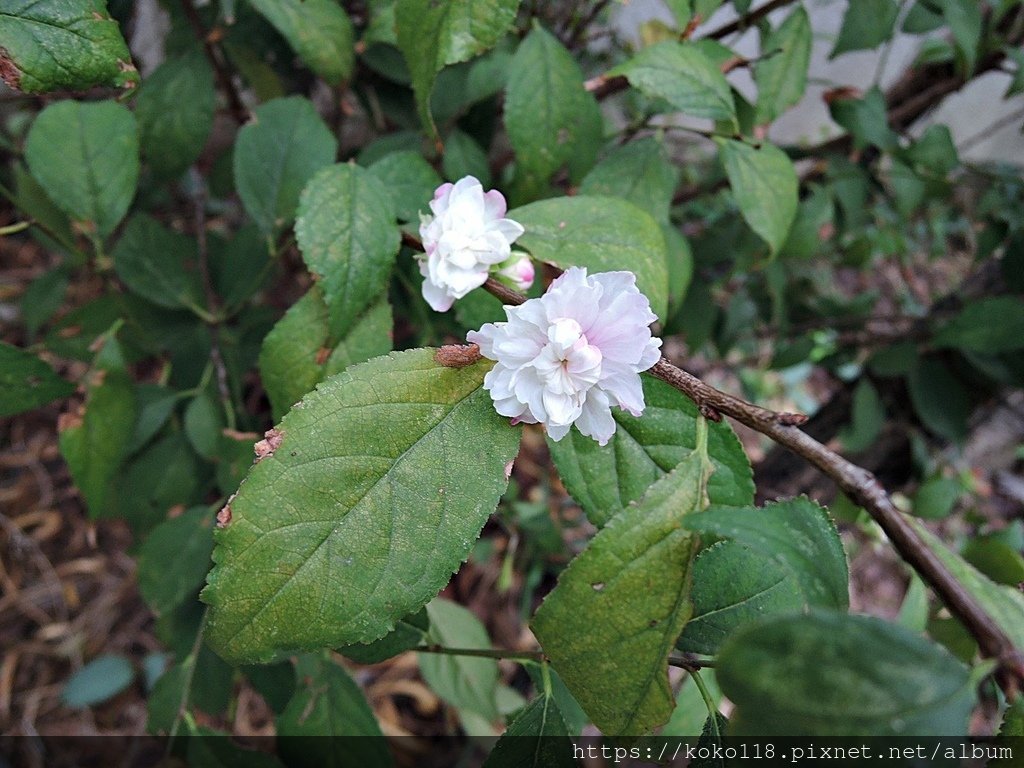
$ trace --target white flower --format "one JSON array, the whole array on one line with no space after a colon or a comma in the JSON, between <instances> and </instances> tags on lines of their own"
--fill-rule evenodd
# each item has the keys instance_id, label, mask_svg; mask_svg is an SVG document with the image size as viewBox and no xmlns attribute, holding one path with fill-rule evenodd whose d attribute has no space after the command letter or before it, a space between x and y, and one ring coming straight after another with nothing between
<instances>
[{"instance_id":1,"label":"white flower","mask_svg":"<svg viewBox=\"0 0 1024 768\"><path fill-rule=\"evenodd\" d=\"M461 298L485 282L492 267L510 259L511 245L525 230L518 222L504 218L507 203L501 193L495 190L485 192L477 178L466 176L454 184L448 183L439 186L430 205L433 215L421 215L420 233L426 254L420 258L419 267L424 279L422 290L425 299L435 311L447 311L456 299Z\"/></svg>"},{"instance_id":2,"label":"white flower","mask_svg":"<svg viewBox=\"0 0 1024 768\"><path fill-rule=\"evenodd\" d=\"M645 406L639 373L653 366L660 357L661 339L652 338L649 326L656 318L646 297L637 290L634 273L622 271L588 275L586 269L573 267L563 273L541 298L529 300L518 307L505 306L507 322L489 323L467 335L469 341L478 344L482 355L498 362L485 378L484 387L489 391L498 413L520 422L544 424L550 437L556 442L566 435L574 422L580 432L605 445L617 429L609 407L615 405L638 417Z\"/></svg>"}]
</instances>

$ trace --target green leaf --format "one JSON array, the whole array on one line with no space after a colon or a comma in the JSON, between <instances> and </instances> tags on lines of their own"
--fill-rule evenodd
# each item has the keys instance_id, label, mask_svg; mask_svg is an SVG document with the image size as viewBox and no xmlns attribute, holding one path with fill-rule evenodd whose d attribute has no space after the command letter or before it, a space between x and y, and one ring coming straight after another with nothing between
<instances>
[{"instance_id":1,"label":"green leaf","mask_svg":"<svg viewBox=\"0 0 1024 768\"><path fill-rule=\"evenodd\" d=\"M853 136L855 147L859 149L873 145L885 151L895 151L898 147L897 137L888 124L888 113L884 95L879 88L873 87L860 98L838 98L831 101L829 107L832 118Z\"/></svg>"},{"instance_id":2,"label":"green leaf","mask_svg":"<svg viewBox=\"0 0 1024 768\"><path fill-rule=\"evenodd\" d=\"M109 513L112 502L111 483L118 474L132 433L136 416L135 390L130 377L123 370L93 371L87 386L87 394L84 411L64 417L61 421L59 438L60 450L68 465L71 475L83 498L93 519Z\"/></svg>"},{"instance_id":3,"label":"green leaf","mask_svg":"<svg viewBox=\"0 0 1024 768\"><path fill-rule=\"evenodd\" d=\"M940 329L933 340L937 347L951 347L986 354L994 355L1024 348L1024 301L1018 296L1003 296L991 298L984 298L967 304L962 311Z\"/></svg>"},{"instance_id":4,"label":"green leaf","mask_svg":"<svg viewBox=\"0 0 1024 768\"><path fill-rule=\"evenodd\" d=\"M758 92L755 121L759 124L771 122L786 110L799 102L803 96L806 86L812 42L812 32L809 18L803 6L798 6L783 23L763 36L761 46L762 54L767 57L756 64L755 76Z\"/></svg>"},{"instance_id":5,"label":"green leaf","mask_svg":"<svg viewBox=\"0 0 1024 768\"><path fill-rule=\"evenodd\" d=\"M933 534L921 524L915 522L914 527L925 543L977 602L1000 627L1017 649L1024 648L1024 596L1017 588L994 583L950 550Z\"/></svg>"},{"instance_id":6,"label":"green leaf","mask_svg":"<svg viewBox=\"0 0 1024 768\"><path fill-rule=\"evenodd\" d=\"M839 35L830 58L834 58L845 52L875 48L891 37L898 14L899 8L896 0L861 0L847 8Z\"/></svg>"},{"instance_id":7,"label":"green leaf","mask_svg":"<svg viewBox=\"0 0 1024 768\"><path fill-rule=\"evenodd\" d=\"M597 148L593 138L601 133L601 117L595 98L584 89L582 72L572 56L552 34L535 24L528 36L523 40L509 65L505 104L505 123L510 141L516 153L517 169L528 181L523 182L533 190L545 184L554 172L573 159L582 148L591 147L588 165L592 164Z\"/></svg>"},{"instance_id":8,"label":"green leaf","mask_svg":"<svg viewBox=\"0 0 1024 768\"><path fill-rule=\"evenodd\" d=\"M972 408L971 397L964 385L950 370L942 360L934 357L927 357L917 361L907 377L907 386L914 409L926 427L937 434L954 442L961 442L966 439L968 431L967 420Z\"/></svg>"},{"instance_id":9,"label":"green leaf","mask_svg":"<svg viewBox=\"0 0 1024 768\"><path fill-rule=\"evenodd\" d=\"M204 55L197 50L183 56L165 61L145 79L138 93L135 104L135 113L138 123L142 154L157 175L163 177L170 177L182 173L200 156L212 128L216 102L216 95L213 72Z\"/></svg>"},{"instance_id":10,"label":"green leaf","mask_svg":"<svg viewBox=\"0 0 1024 768\"><path fill-rule=\"evenodd\" d=\"M846 450L855 453L866 450L875 442L885 423L886 413L884 405L875 388L867 377L862 377L853 393L851 419L850 424L840 431L840 438Z\"/></svg>"},{"instance_id":11,"label":"green leaf","mask_svg":"<svg viewBox=\"0 0 1024 768\"><path fill-rule=\"evenodd\" d=\"M129 660L122 656L113 654L105 654L94 659L73 674L68 680L61 694L61 700L64 705L76 709L80 709L104 702L129 687L135 679L135 670Z\"/></svg>"},{"instance_id":12,"label":"green leaf","mask_svg":"<svg viewBox=\"0 0 1024 768\"><path fill-rule=\"evenodd\" d=\"M982 11L981 7L976 0L938 0L943 16L948 24L954 40L959 57L963 63L963 70L968 75L973 73L977 59L983 24Z\"/></svg>"},{"instance_id":13,"label":"green leaf","mask_svg":"<svg viewBox=\"0 0 1024 768\"><path fill-rule=\"evenodd\" d=\"M921 484L913 498L913 513L918 517L926 519L939 519L947 516L952 510L962 491L962 487L959 481L953 478L934 477Z\"/></svg>"},{"instance_id":14,"label":"green leaf","mask_svg":"<svg viewBox=\"0 0 1024 768\"><path fill-rule=\"evenodd\" d=\"M325 660L310 665L302 683L276 722L281 757L290 768L352 768L364 766L389 766L393 764L390 752L377 721L360 688L340 665Z\"/></svg>"},{"instance_id":15,"label":"green leaf","mask_svg":"<svg viewBox=\"0 0 1024 768\"><path fill-rule=\"evenodd\" d=\"M342 646L335 650L355 662L361 664L376 664L427 643L427 632L430 624L425 606L415 614L405 617L397 622L394 629L383 637L370 643Z\"/></svg>"},{"instance_id":16,"label":"green leaf","mask_svg":"<svg viewBox=\"0 0 1024 768\"><path fill-rule=\"evenodd\" d=\"M836 529L826 510L807 498L802 497L755 508L714 507L688 516L685 521L686 528L696 533L729 539L744 545L764 558L792 571L809 606L844 610L849 606L847 565L844 551Z\"/></svg>"},{"instance_id":17,"label":"green leaf","mask_svg":"<svg viewBox=\"0 0 1024 768\"><path fill-rule=\"evenodd\" d=\"M641 735L668 721L674 702L667 673L667 657L693 610L690 599L691 565L697 546L696 538L680 526L685 515L700 507L704 493L705 465L696 451L650 488L643 498L614 517L560 575L556 588L547 596L530 624L549 659L577 700L598 728L608 735Z\"/></svg>"},{"instance_id":18,"label":"green leaf","mask_svg":"<svg viewBox=\"0 0 1024 768\"><path fill-rule=\"evenodd\" d=\"M246 210L265 235L272 237L294 220L301 193L315 173L334 162L337 147L336 140L307 98L292 96L267 102L255 110L253 119L239 131L233 155L235 185Z\"/></svg>"},{"instance_id":19,"label":"green leaf","mask_svg":"<svg viewBox=\"0 0 1024 768\"><path fill-rule=\"evenodd\" d=\"M799 582L790 568L767 557L763 553L733 541L722 541L701 552L694 562L692 596L694 611L677 644L681 650L713 655L732 631L767 615L803 610L808 605Z\"/></svg>"},{"instance_id":20,"label":"green leaf","mask_svg":"<svg viewBox=\"0 0 1024 768\"><path fill-rule=\"evenodd\" d=\"M441 3L431 0L398 0L395 7L396 30L398 43L413 76L413 84L419 115L424 126L432 136L436 136L436 129L428 107L436 76L444 66L469 60L491 48L503 37L515 20L520 0L451 0Z\"/></svg>"},{"instance_id":21,"label":"green leaf","mask_svg":"<svg viewBox=\"0 0 1024 768\"><path fill-rule=\"evenodd\" d=\"M662 142L652 138L644 138L616 148L590 171L580 185L579 194L586 196L622 197L648 213L660 223L665 224L669 222L669 211L675 189L679 182L680 171L671 161Z\"/></svg>"},{"instance_id":22,"label":"green leaf","mask_svg":"<svg viewBox=\"0 0 1024 768\"><path fill-rule=\"evenodd\" d=\"M204 392L191 399L184 413L184 432L197 454L209 460L216 461L220 457L222 432L225 427L223 407L210 394Z\"/></svg>"},{"instance_id":23,"label":"green leaf","mask_svg":"<svg viewBox=\"0 0 1024 768\"><path fill-rule=\"evenodd\" d=\"M328 326L328 309L319 287L314 286L293 306L265 337L259 359L261 377L271 403L275 418L279 418L326 377L340 372L349 366L391 352L392 317L390 305L382 298L355 321L340 340L333 339Z\"/></svg>"},{"instance_id":24,"label":"green leaf","mask_svg":"<svg viewBox=\"0 0 1024 768\"><path fill-rule=\"evenodd\" d=\"M71 217L74 223L92 237L109 235L125 215L135 193L139 170L139 150L135 118L127 108L113 101L83 103L65 100L47 106L36 118L26 139L25 156L32 174L56 205Z\"/></svg>"},{"instance_id":25,"label":"green leaf","mask_svg":"<svg viewBox=\"0 0 1024 768\"><path fill-rule=\"evenodd\" d=\"M498 679L497 659L453 655L420 653L418 657L421 673L433 692L449 704L459 709L480 714L490 722L499 718L496 702ZM444 647L488 650L492 647L485 628L471 611L448 600L436 597L426 608L430 626L426 639L428 643Z\"/></svg>"},{"instance_id":26,"label":"green leaf","mask_svg":"<svg viewBox=\"0 0 1024 768\"><path fill-rule=\"evenodd\" d=\"M1002 539L990 535L977 537L969 540L962 549L962 555L966 561L976 568L983 574L997 583L1015 586L1024 581L1024 560L1019 551Z\"/></svg>"},{"instance_id":27,"label":"green leaf","mask_svg":"<svg viewBox=\"0 0 1024 768\"><path fill-rule=\"evenodd\" d=\"M667 384L646 375L642 379L646 409L639 419L617 409L612 413L617 423L616 433L604 447L573 430L559 442L548 441L548 446L563 483L594 525L603 526L630 503L640 498L649 486L670 472L695 449L698 411L693 402ZM750 464L742 447L729 425L722 421L708 424L708 451L714 470L708 482L707 491L711 503L730 506L747 506L754 503L754 486Z\"/></svg>"},{"instance_id":28,"label":"green leaf","mask_svg":"<svg viewBox=\"0 0 1024 768\"><path fill-rule=\"evenodd\" d=\"M786 154L775 146L766 143L756 147L739 141L716 139L720 149L720 157L735 198L744 219L759 236L767 242L773 255L785 243L798 207L798 180L792 163Z\"/></svg>"},{"instance_id":29,"label":"green leaf","mask_svg":"<svg viewBox=\"0 0 1024 768\"><path fill-rule=\"evenodd\" d=\"M139 213L132 216L113 251L114 267L121 280L133 291L156 305L169 308L188 308L201 306L204 302L195 266L198 259L196 243L194 239L167 229L149 215Z\"/></svg>"},{"instance_id":30,"label":"green leaf","mask_svg":"<svg viewBox=\"0 0 1024 768\"><path fill-rule=\"evenodd\" d=\"M129 89L138 85L138 74L117 23L108 13L105 0L8 0L0 11L0 39L3 43L0 59L0 76L11 87L27 93L37 93L56 90L85 90L94 86L111 86Z\"/></svg>"},{"instance_id":31,"label":"green leaf","mask_svg":"<svg viewBox=\"0 0 1024 768\"><path fill-rule=\"evenodd\" d=\"M329 328L335 336L342 336L366 309L375 303L384 289L400 244L400 236L391 197L381 182L363 168L350 164L337 164L324 169L315 175L302 193L296 227L296 237L304 259L311 272L317 277L329 310Z\"/></svg>"},{"instance_id":32,"label":"green leaf","mask_svg":"<svg viewBox=\"0 0 1024 768\"><path fill-rule=\"evenodd\" d=\"M872 617L815 611L808 615L793 615L771 618L739 631L726 642L716 659L716 676L724 694L736 705L730 722L730 735L811 737L830 736L943 736L966 733L967 721L975 702L974 685L968 668L952 657L945 649L904 628Z\"/></svg>"},{"instance_id":33,"label":"green leaf","mask_svg":"<svg viewBox=\"0 0 1024 768\"><path fill-rule=\"evenodd\" d=\"M457 180L467 175L476 177L484 187L489 187L491 183L491 173L486 152L470 135L458 129L453 129L445 140L443 160L443 171L446 178L452 180Z\"/></svg>"},{"instance_id":34,"label":"green leaf","mask_svg":"<svg viewBox=\"0 0 1024 768\"><path fill-rule=\"evenodd\" d=\"M420 211L427 212L435 191L442 182L440 176L418 151L400 151L388 154L370 166L368 171L378 179L391 195L399 221L418 223Z\"/></svg>"},{"instance_id":35,"label":"green leaf","mask_svg":"<svg viewBox=\"0 0 1024 768\"><path fill-rule=\"evenodd\" d=\"M152 530L140 547L138 557L138 584L140 593L153 611L159 615L173 610L198 591L210 566L210 557L213 547L212 529L213 517L206 507L197 507L162 523Z\"/></svg>"},{"instance_id":36,"label":"green leaf","mask_svg":"<svg viewBox=\"0 0 1024 768\"><path fill-rule=\"evenodd\" d=\"M321 384L282 420L276 433L277 450L254 466L231 504L232 522L216 534L215 566L202 597L212 606L206 639L226 660L266 660L278 649L318 648L373 641L391 631L396 620L427 604L467 556L475 538L506 486L505 466L516 454L520 433L499 416L481 385L489 364L480 363L460 369L442 368L434 362L432 349L397 353L353 367Z\"/></svg>"},{"instance_id":37,"label":"green leaf","mask_svg":"<svg viewBox=\"0 0 1024 768\"><path fill-rule=\"evenodd\" d=\"M271 275L271 255L255 225L247 225L239 229L227 243L208 234L211 278L216 291L229 311L238 308L263 286Z\"/></svg>"},{"instance_id":38,"label":"green leaf","mask_svg":"<svg viewBox=\"0 0 1024 768\"><path fill-rule=\"evenodd\" d=\"M75 386L57 375L50 366L33 354L27 351L0 341L0 417L11 415L39 407L56 399L66 397L74 392Z\"/></svg>"},{"instance_id":39,"label":"green leaf","mask_svg":"<svg viewBox=\"0 0 1024 768\"><path fill-rule=\"evenodd\" d=\"M644 48L635 57L610 71L607 76L625 75L631 85L649 97L665 99L674 109L692 116L732 122L736 120L735 105L729 84L719 69L701 49L691 44L666 41Z\"/></svg>"},{"instance_id":40,"label":"green leaf","mask_svg":"<svg viewBox=\"0 0 1024 768\"><path fill-rule=\"evenodd\" d=\"M568 728L552 695L542 692L515 716L502 736L495 745L484 764L483 768L576 768L578 764L573 755L573 746Z\"/></svg>"},{"instance_id":41,"label":"green leaf","mask_svg":"<svg viewBox=\"0 0 1024 768\"><path fill-rule=\"evenodd\" d=\"M523 225L526 230L516 245L529 251L533 257L564 269L573 266L587 267L591 273L620 270L627 270L636 274L638 289L647 296L655 314L663 319L667 310L668 288L668 273L664 238L657 223L651 216L632 204L621 199L604 197L574 196L539 201L510 211L508 216Z\"/></svg>"},{"instance_id":42,"label":"green leaf","mask_svg":"<svg viewBox=\"0 0 1024 768\"><path fill-rule=\"evenodd\" d=\"M203 477L199 463L182 432L173 432L161 438L132 459L117 476L114 486L117 500L113 500L107 514L125 519L137 534L143 534L166 520L171 508L180 505L190 506L199 502L199 485Z\"/></svg>"},{"instance_id":43,"label":"green leaf","mask_svg":"<svg viewBox=\"0 0 1024 768\"><path fill-rule=\"evenodd\" d=\"M275 27L309 68L331 85L337 85L351 75L354 63L354 32L352 24L345 11L337 0L250 0L250 4Z\"/></svg>"}]
</instances>

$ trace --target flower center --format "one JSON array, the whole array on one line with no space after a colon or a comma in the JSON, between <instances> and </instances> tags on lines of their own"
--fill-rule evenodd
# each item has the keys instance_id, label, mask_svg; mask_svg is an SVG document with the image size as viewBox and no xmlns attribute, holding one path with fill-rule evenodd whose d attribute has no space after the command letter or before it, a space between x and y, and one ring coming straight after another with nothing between
<instances>
[{"instance_id":1,"label":"flower center","mask_svg":"<svg viewBox=\"0 0 1024 768\"><path fill-rule=\"evenodd\" d=\"M579 323L571 318L561 318L551 323L547 332L548 342L533 362L547 389L556 394L578 397L600 379L602 355L599 349L589 343Z\"/></svg>"}]
</instances>

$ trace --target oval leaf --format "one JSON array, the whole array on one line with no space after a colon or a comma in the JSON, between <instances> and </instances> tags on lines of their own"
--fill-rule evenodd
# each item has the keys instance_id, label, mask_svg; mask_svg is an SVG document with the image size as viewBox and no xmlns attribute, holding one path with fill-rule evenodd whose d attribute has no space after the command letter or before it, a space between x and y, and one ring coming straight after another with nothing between
<instances>
[{"instance_id":1,"label":"oval leaf","mask_svg":"<svg viewBox=\"0 0 1024 768\"><path fill-rule=\"evenodd\" d=\"M693 610L690 600L691 565L697 544L696 538L680 526L682 518L702 504L705 468L701 456L695 451L669 474L657 482L641 500L615 516L561 574L557 585L538 609L531 625L551 663L594 724L608 735L641 735L667 722L675 703L667 674L667 656Z\"/></svg>"},{"instance_id":2,"label":"oval leaf","mask_svg":"<svg viewBox=\"0 0 1024 768\"><path fill-rule=\"evenodd\" d=\"M75 388L74 384L59 377L50 366L33 354L10 344L0 342L0 418L36 408L58 398L66 397L74 392Z\"/></svg>"},{"instance_id":3,"label":"oval leaf","mask_svg":"<svg viewBox=\"0 0 1024 768\"><path fill-rule=\"evenodd\" d=\"M302 193L296 227L296 236L306 264L317 278L329 309L329 327L332 334L340 336L347 332L356 318L375 302L384 289L400 243L400 237L391 196L381 182L363 168L350 164L337 164L319 171Z\"/></svg>"},{"instance_id":4,"label":"oval leaf","mask_svg":"<svg viewBox=\"0 0 1024 768\"><path fill-rule=\"evenodd\" d=\"M0 13L0 77L11 87L31 94L62 89L85 90L93 86L136 87L139 77L117 23L108 13L105 0L8 0Z\"/></svg>"},{"instance_id":5,"label":"oval leaf","mask_svg":"<svg viewBox=\"0 0 1024 768\"><path fill-rule=\"evenodd\" d=\"M198 252L195 240L167 229L149 215L137 214L132 216L113 252L114 266L119 277L132 291L158 305L169 308L196 307L205 303L195 268Z\"/></svg>"},{"instance_id":6,"label":"oval leaf","mask_svg":"<svg viewBox=\"0 0 1024 768\"><path fill-rule=\"evenodd\" d=\"M699 413L693 402L664 382L645 376L642 380L646 406L643 416L638 418L618 409L612 411L618 427L607 445L603 446L574 430L559 442L548 440L548 446L563 483L594 525L602 526L631 502L640 498L650 485L668 473L696 448L696 426ZM708 423L708 451L714 470L708 482L708 494L711 504L746 506L754 503L754 486L751 466L743 449L729 425L722 421Z\"/></svg>"},{"instance_id":7,"label":"oval leaf","mask_svg":"<svg viewBox=\"0 0 1024 768\"><path fill-rule=\"evenodd\" d=\"M251 5L277 29L303 61L318 75L331 85L337 85L351 75L354 62L354 31L351 21L345 11L337 0L250 0Z\"/></svg>"},{"instance_id":8,"label":"oval leaf","mask_svg":"<svg viewBox=\"0 0 1024 768\"><path fill-rule=\"evenodd\" d=\"M206 639L226 660L263 661L282 649L332 647L375 640L393 629L396 620L415 611L432 599L462 562L506 486L505 465L515 457L520 433L494 412L489 396L480 386L490 363L481 363L455 370L435 364L432 349L394 354L355 366L323 383L286 416L266 446L275 450L256 464L230 505L231 522L216 534L215 565L202 598L212 606Z\"/></svg>"},{"instance_id":9,"label":"oval leaf","mask_svg":"<svg viewBox=\"0 0 1024 768\"><path fill-rule=\"evenodd\" d=\"M240 129L233 155L235 185L247 212L266 235L273 236L294 220L301 192L314 174L334 161L337 147L335 139L308 99L295 96L268 101L255 110L253 120Z\"/></svg>"},{"instance_id":10,"label":"oval leaf","mask_svg":"<svg viewBox=\"0 0 1024 768\"><path fill-rule=\"evenodd\" d=\"M138 578L139 590L149 606L158 614L168 613L194 594L202 583L209 568L213 542L212 536L213 516L206 507L197 507L158 525L146 538L139 549L138 566Z\"/></svg>"},{"instance_id":11,"label":"oval leaf","mask_svg":"<svg viewBox=\"0 0 1024 768\"><path fill-rule=\"evenodd\" d=\"M88 235L101 238L109 235L125 215L135 193L139 170L139 149L135 117L127 108L113 101L87 103L65 100L49 105L37 116L26 139L25 154L32 174L57 206L67 214Z\"/></svg>"},{"instance_id":12,"label":"oval leaf","mask_svg":"<svg viewBox=\"0 0 1024 768\"><path fill-rule=\"evenodd\" d=\"M773 255L785 242L798 208L798 181L792 162L784 152L773 145L765 143L757 147L739 141L716 139L720 149L720 157L742 216L754 231L767 242Z\"/></svg>"},{"instance_id":13,"label":"oval leaf","mask_svg":"<svg viewBox=\"0 0 1024 768\"><path fill-rule=\"evenodd\" d=\"M120 655L108 654L96 658L74 673L67 682L61 695L62 702L67 706L73 708L82 708L101 703L111 698L127 688L135 678L135 671L129 660Z\"/></svg>"},{"instance_id":14,"label":"oval leaf","mask_svg":"<svg viewBox=\"0 0 1024 768\"><path fill-rule=\"evenodd\" d=\"M516 243L538 259L564 269L573 266L587 267L591 273L621 270L628 270L636 275L638 289L647 296L656 315L663 319L667 310L668 292L668 273L665 240L657 223L649 214L621 198L574 196L539 201L510 211L507 216L522 224L526 230Z\"/></svg>"},{"instance_id":15,"label":"oval leaf","mask_svg":"<svg viewBox=\"0 0 1024 768\"><path fill-rule=\"evenodd\" d=\"M742 630L728 640L717 657L716 675L723 692L736 706L729 725L732 734L740 736L783 735L797 737L826 736L943 736L966 733L967 721L974 704L975 696L969 670L940 646L900 626L871 617L819 611L806 615L775 617Z\"/></svg>"}]
</instances>

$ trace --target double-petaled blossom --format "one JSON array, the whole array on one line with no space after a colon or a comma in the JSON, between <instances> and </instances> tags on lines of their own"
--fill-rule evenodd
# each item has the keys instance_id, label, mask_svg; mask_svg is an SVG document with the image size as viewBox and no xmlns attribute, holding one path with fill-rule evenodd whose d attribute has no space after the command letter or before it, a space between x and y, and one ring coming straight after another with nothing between
<instances>
[{"instance_id":1,"label":"double-petaled blossom","mask_svg":"<svg viewBox=\"0 0 1024 768\"><path fill-rule=\"evenodd\" d=\"M634 273L622 271L587 275L587 269L573 267L556 279L542 297L529 300L517 307L505 306L507 322L489 323L467 335L469 341L478 344L482 355L498 362L485 377L484 387L489 391L498 413L520 422L544 424L551 439L559 441L575 423L580 432L605 445L617 429L610 408L613 404L638 417L646 407L639 373L653 366L660 356L661 339L653 338L649 326L656 318L646 297L637 288Z\"/></svg>"},{"instance_id":2,"label":"double-petaled blossom","mask_svg":"<svg viewBox=\"0 0 1024 768\"><path fill-rule=\"evenodd\" d=\"M463 297L486 281L490 272L506 269L514 270L509 277L522 283L528 268L532 278L532 265L522 265L522 254L512 254L511 245L525 230L515 221L505 218L506 202L501 193L495 190L485 192L477 178L466 176L454 184L448 183L439 186L430 205L431 215L421 215L420 233L425 253L419 259L419 269L424 278L422 290L425 299L435 311L447 311L455 300Z\"/></svg>"}]
</instances>

